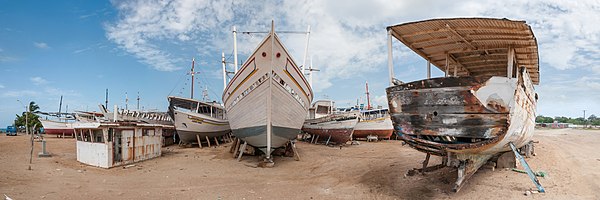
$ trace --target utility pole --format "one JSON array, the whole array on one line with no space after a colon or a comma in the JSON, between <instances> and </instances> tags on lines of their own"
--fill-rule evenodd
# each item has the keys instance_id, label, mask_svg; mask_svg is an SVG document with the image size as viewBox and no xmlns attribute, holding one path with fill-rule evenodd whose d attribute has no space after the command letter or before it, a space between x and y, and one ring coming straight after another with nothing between
<instances>
[{"instance_id":1,"label":"utility pole","mask_svg":"<svg viewBox=\"0 0 600 200\"><path fill-rule=\"evenodd\" d=\"M106 89L105 102L105 107L107 110L108 106L108 88Z\"/></svg>"},{"instance_id":2,"label":"utility pole","mask_svg":"<svg viewBox=\"0 0 600 200\"><path fill-rule=\"evenodd\" d=\"M126 91L125 93L125 98L126 96L125 101L125 105L126 103L125 107L127 107L124 109L128 110L128 96Z\"/></svg>"},{"instance_id":3,"label":"utility pole","mask_svg":"<svg viewBox=\"0 0 600 200\"><path fill-rule=\"evenodd\" d=\"M137 108L138 112L140 109L139 105L140 99L139 92L138 90L137 97Z\"/></svg>"},{"instance_id":4,"label":"utility pole","mask_svg":"<svg viewBox=\"0 0 600 200\"><path fill-rule=\"evenodd\" d=\"M584 127L585 129L587 125L586 114L585 115L586 110L583 110L583 117L584 123Z\"/></svg>"}]
</instances>

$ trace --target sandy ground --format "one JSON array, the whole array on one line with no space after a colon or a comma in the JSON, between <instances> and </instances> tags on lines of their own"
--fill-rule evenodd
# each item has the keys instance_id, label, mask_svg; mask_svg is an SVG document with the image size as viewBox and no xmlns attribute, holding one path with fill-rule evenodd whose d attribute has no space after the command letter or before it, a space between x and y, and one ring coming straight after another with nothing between
<instances>
[{"instance_id":1,"label":"sandy ground","mask_svg":"<svg viewBox=\"0 0 600 200\"><path fill-rule=\"evenodd\" d=\"M546 171L550 176L539 179L548 192L544 194L523 195L526 190L535 187L526 175L507 170L486 168L480 169L458 193L449 192L456 175L455 171L447 168L424 175L405 177L407 170L419 166L426 155L403 145L398 141L383 141L350 146L341 149L299 142L298 146L302 161L295 161L289 157L275 157L275 168L255 168L258 157L247 156L239 163L228 152L230 143L216 148L183 148L175 146L164 148L162 157L139 163L135 167L104 169L83 165L76 161L75 139L46 138L48 149L52 154L52 158L40 158L36 156L42 145L36 141L32 169L27 171L29 164L29 141L27 136L0 136L0 197L5 194L16 200L21 199L600 199L600 131L594 131L565 129L561 130L537 130L534 139L539 142L536 147L537 156L527 160L534 169ZM431 163L438 163L440 159L435 158Z\"/></svg>"}]
</instances>

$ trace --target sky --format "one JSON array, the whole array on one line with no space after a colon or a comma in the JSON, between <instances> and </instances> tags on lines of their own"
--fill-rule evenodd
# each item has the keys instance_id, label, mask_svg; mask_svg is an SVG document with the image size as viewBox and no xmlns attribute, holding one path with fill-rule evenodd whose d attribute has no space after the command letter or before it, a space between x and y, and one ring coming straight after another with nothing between
<instances>
[{"instance_id":1,"label":"sky","mask_svg":"<svg viewBox=\"0 0 600 200\"><path fill-rule=\"evenodd\" d=\"M489 0L461 1L462 2L423 0L388 1L376 0L371 1L309 0L271 1L152 0L92 1L16 1L0 0L0 127L12 124L16 114L23 112L26 102L35 101L43 111L54 112L59 111L59 101L63 95L63 111L98 111L98 104L104 104L106 88L109 90L109 109L114 105L136 109L138 92L140 109L166 111L168 95L189 97L191 80L187 74L193 57L196 61L195 98L202 98L203 89L207 88L209 100L220 101L223 87L221 53L225 53L229 70L233 70L233 46L232 25L239 31L268 31L273 19L276 31L306 31L310 25L310 35L307 64L312 60L313 67L320 70L314 74L313 87L315 100L326 98L335 100L338 107L353 106L358 101L365 101L365 81L369 83L372 104L387 107L385 89L388 85L386 26L434 18L463 17L485 17L524 20L531 26L538 42L540 58L540 84L535 87L539 97L537 115L581 117L586 109L586 116L600 114L600 25L600 0L573 1L541 0L522 1L516 0L495 1ZM424 79L426 75L426 61L405 47L400 42L394 41L394 76L404 82ZM281 33L280 36L298 65L303 65L306 34ZM258 34L237 34L240 65L265 35ZM442 72L434 68L432 76L443 76Z\"/></svg>"}]
</instances>

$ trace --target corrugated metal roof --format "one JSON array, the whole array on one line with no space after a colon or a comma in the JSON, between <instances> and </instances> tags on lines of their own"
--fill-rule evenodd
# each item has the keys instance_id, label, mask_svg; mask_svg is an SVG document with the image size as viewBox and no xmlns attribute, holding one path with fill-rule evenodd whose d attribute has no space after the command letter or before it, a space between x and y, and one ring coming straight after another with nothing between
<instances>
[{"instance_id":1,"label":"corrugated metal roof","mask_svg":"<svg viewBox=\"0 0 600 200\"><path fill-rule=\"evenodd\" d=\"M529 25L522 21L516 21L505 19L481 18L454 18L450 19L435 19L401 24L387 27L391 31L393 36L441 70L446 72L446 58L449 57L449 74L453 74L454 65L458 67L457 76L506 76L507 72L508 54L510 48L514 49L517 66L525 66L529 73L534 84L539 84L539 59L537 41Z\"/></svg>"}]
</instances>

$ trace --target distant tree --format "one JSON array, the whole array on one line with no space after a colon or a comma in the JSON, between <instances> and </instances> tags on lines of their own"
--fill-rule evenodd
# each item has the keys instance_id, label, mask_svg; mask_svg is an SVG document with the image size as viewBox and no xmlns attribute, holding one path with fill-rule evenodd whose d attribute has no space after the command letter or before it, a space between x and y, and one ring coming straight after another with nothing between
<instances>
[{"instance_id":1,"label":"distant tree","mask_svg":"<svg viewBox=\"0 0 600 200\"><path fill-rule=\"evenodd\" d=\"M588 119L588 124L595 125L597 126L600 125L600 118L597 117L597 116L593 114L589 116Z\"/></svg>"},{"instance_id":2,"label":"distant tree","mask_svg":"<svg viewBox=\"0 0 600 200\"><path fill-rule=\"evenodd\" d=\"M39 116L35 115L34 112L39 110L41 108L33 101L29 103L29 112L24 112L20 115L16 115L16 118L14 122L15 126L21 129L25 129L26 120L30 131L33 131L33 127L36 126L36 130L40 130L41 127L42 129L42 125L39 120Z\"/></svg>"},{"instance_id":3,"label":"distant tree","mask_svg":"<svg viewBox=\"0 0 600 200\"><path fill-rule=\"evenodd\" d=\"M546 117L541 115L539 116L537 116L536 119L536 123L553 123L554 119L550 117Z\"/></svg>"}]
</instances>

